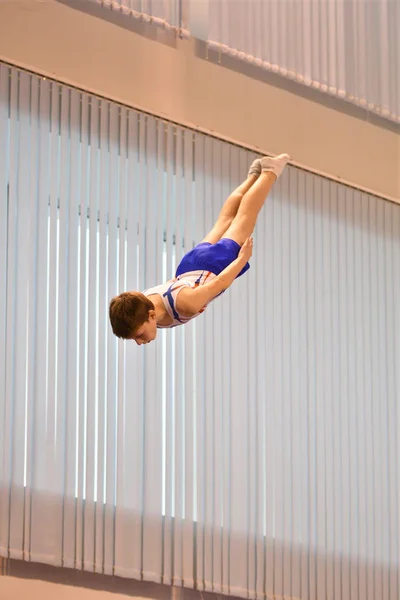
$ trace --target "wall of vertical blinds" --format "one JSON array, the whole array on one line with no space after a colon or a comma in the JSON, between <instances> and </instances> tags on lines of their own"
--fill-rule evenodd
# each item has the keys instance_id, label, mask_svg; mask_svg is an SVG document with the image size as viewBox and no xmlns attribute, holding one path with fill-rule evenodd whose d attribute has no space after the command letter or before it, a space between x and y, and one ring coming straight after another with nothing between
<instances>
[{"instance_id":1,"label":"wall of vertical blinds","mask_svg":"<svg viewBox=\"0 0 400 600\"><path fill-rule=\"evenodd\" d=\"M211 226L230 190L244 178L253 156L246 150L1 64L0 87L0 555L256 598L316 598L395 600L399 596L400 262L400 206L290 167L276 185L257 225L252 269L192 324L172 331L160 331L157 342L142 349L114 338L107 317L109 298L123 290L144 288L173 275L176 262Z\"/></svg>"},{"instance_id":2,"label":"wall of vertical blinds","mask_svg":"<svg viewBox=\"0 0 400 600\"><path fill-rule=\"evenodd\" d=\"M206 0L199 6L200 0L159 0L155 2L140 0L90 0L108 8L175 29L188 36L192 29L197 31L200 25L196 20L201 17L201 26L210 48L258 66L323 92L351 102L394 122L400 122L400 4L399 0L328 0L324 1L292 0Z\"/></svg>"}]
</instances>

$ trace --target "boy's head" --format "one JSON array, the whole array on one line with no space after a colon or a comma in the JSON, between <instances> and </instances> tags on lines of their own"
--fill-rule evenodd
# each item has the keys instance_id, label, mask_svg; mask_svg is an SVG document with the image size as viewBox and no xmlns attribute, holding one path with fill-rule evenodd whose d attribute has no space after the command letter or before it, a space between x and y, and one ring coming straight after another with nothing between
<instances>
[{"instance_id":1,"label":"boy's head","mask_svg":"<svg viewBox=\"0 0 400 600\"><path fill-rule=\"evenodd\" d=\"M146 344L155 339L157 332L156 314L154 304L143 294L139 292L124 292L111 300L109 310L109 315L113 333L118 337L124 339L134 339L138 345Z\"/></svg>"}]
</instances>

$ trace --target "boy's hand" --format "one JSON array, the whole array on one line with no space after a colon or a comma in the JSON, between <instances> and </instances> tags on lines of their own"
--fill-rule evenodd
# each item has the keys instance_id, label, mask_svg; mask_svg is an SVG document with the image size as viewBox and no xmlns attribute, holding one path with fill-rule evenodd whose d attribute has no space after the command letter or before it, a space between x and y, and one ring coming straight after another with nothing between
<instances>
[{"instance_id":1,"label":"boy's hand","mask_svg":"<svg viewBox=\"0 0 400 600\"><path fill-rule=\"evenodd\" d=\"M252 255L253 247L253 239L254 238L251 237L247 238L240 250L238 256L239 259L244 261L245 263L249 260Z\"/></svg>"}]
</instances>

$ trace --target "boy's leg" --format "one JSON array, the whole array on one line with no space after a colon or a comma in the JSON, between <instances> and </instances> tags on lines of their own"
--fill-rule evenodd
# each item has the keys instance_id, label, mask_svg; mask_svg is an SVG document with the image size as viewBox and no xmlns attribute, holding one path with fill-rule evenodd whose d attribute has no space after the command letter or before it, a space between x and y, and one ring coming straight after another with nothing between
<instances>
[{"instance_id":1,"label":"boy's leg","mask_svg":"<svg viewBox=\"0 0 400 600\"><path fill-rule=\"evenodd\" d=\"M230 194L223 206L216 222L212 229L202 241L203 242L209 242L213 244L219 240L227 230L231 224L238 211L239 206L245 194L247 193L257 180L261 172L261 166L260 159L256 159L251 166L249 172L247 179Z\"/></svg>"},{"instance_id":2,"label":"boy's leg","mask_svg":"<svg viewBox=\"0 0 400 600\"><path fill-rule=\"evenodd\" d=\"M286 153L273 158L267 157L261 159L262 168L262 172L260 176L253 186L246 192L240 204L236 215L231 224L221 237L233 239L241 246L247 238L250 237L254 229L258 215L273 184L280 175L286 164L290 158Z\"/></svg>"}]
</instances>

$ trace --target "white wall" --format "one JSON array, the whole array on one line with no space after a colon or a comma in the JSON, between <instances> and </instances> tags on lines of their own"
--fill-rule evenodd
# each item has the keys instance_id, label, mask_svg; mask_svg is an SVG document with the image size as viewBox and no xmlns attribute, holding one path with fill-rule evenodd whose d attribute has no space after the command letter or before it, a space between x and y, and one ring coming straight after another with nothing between
<instances>
[{"instance_id":1,"label":"white wall","mask_svg":"<svg viewBox=\"0 0 400 600\"><path fill-rule=\"evenodd\" d=\"M11 577L2 577L0 580L0 596L2 600L32 600L54 600L55 597L58 600L126 600L130 596L119 594L112 594L107 591L94 590L65 585L57 584L38 580L22 579ZM152 599L135 596L135 600L154 600ZM152 597L156 600L156 596Z\"/></svg>"},{"instance_id":2,"label":"white wall","mask_svg":"<svg viewBox=\"0 0 400 600\"><path fill-rule=\"evenodd\" d=\"M195 43L171 38L161 32L149 31L144 35L79 11L53 0L15 0L11 2L0 2L0 58L98 93L184 124L193 125L266 152L288 151L296 162L321 172L333 175L379 194L400 199L400 144L398 132L371 122L369 118L361 119L251 77L196 56ZM152 40L150 36L168 43Z\"/></svg>"}]
</instances>

